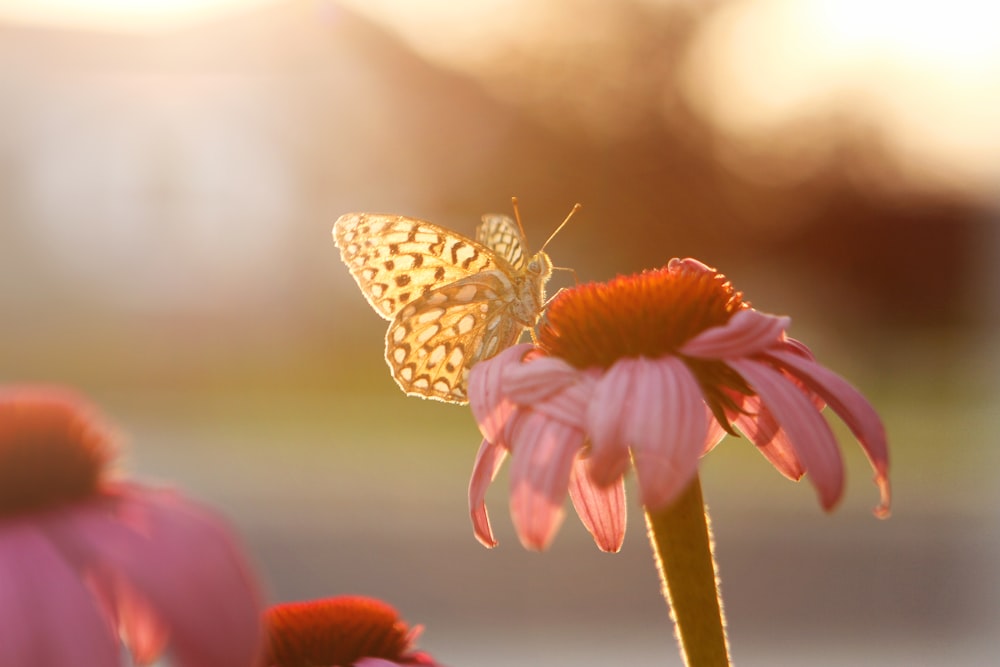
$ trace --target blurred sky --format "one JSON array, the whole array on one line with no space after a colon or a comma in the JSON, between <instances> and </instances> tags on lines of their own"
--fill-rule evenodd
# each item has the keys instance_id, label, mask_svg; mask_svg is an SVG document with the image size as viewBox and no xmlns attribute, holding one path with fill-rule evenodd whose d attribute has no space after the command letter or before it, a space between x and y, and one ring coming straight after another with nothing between
<instances>
[{"instance_id":1,"label":"blurred sky","mask_svg":"<svg viewBox=\"0 0 1000 667\"><path fill-rule=\"evenodd\" d=\"M847 435L848 496L836 515L822 516L808 486L785 482L739 440L717 449L705 461L704 485L713 513L735 657L739 664L980 664L1000 647L993 631L1000 589L996 433L1000 273L1000 11L983 2L767 0L703 3L680 0L413 2L402 0L0 1L0 374L8 380L69 382L94 395L131 436L127 464L143 475L176 484L216 504L243 532L274 600L352 592L382 595L428 627L423 643L450 665L664 663L676 656L635 507L625 551L614 558L597 553L571 518L548 555L524 554L509 529L502 487L490 499L502 545L487 552L472 539L463 499L478 436L467 410L404 398L381 360L385 325L358 294L329 237L332 222L346 211L382 211L425 218L471 235L481 213L510 211L510 195L518 195L530 243L540 244L578 200L584 207L547 249L557 265L574 267L581 280L601 280L689 255L720 267L761 310L793 315L792 333L871 396L887 421L894 460L895 517L879 523L867 511L877 501L864 462Z\"/></svg>"}]
</instances>

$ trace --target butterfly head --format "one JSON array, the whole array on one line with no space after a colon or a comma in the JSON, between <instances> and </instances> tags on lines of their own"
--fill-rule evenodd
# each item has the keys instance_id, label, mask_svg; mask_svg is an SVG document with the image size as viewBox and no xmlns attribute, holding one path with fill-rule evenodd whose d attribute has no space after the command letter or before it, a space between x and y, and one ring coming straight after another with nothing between
<instances>
[{"instance_id":1,"label":"butterfly head","mask_svg":"<svg viewBox=\"0 0 1000 667\"><path fill-rule=\"evenodd\" d=\"M527 274L540 278L544 281L551 275L553 268L552 262L548 256L544 251L540 251L531 257L525 266L525 270Z\"/></svg>"}]
</instances>

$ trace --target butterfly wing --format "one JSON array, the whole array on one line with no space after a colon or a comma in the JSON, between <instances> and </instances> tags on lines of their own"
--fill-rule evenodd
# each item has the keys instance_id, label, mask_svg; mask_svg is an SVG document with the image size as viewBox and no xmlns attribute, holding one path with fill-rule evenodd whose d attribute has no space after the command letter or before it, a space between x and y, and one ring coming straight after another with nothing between
<instances>
[{"instance_id":1,"label":"butterfly wing","mask_svg":"<svg viewBox=\"0 0 1000 667\"><path fill-rule=\"evenodd\" d=\"M391 320L404 306L435 288L496 267L496 260L491 250L477 242L429 222L397 215L364 213L351 213L340 216L333 228L333 236L342 258L369 303L383 318Z\"/></svg>"},{"instance_id":2,"label":"butterfly wing","mask_svg":"<svg viewBox=\"0 0 1000 667\"><path fill-rule=\"evenodd\" d=\"M386 360L397 383L405 393L460 404L467 403L466 391L468 372L473 364L493 356L516 342L525 326L512 316L514 293L509 279L501 271L486 271L443 286L417 298L400 310L390 325L386 340Z\"/></svg>"},{"instance_id":3,"label":"butterfly wing","mask_svg":"<svg viewBox=\"0 0 1000 667\"><path fill-rule=\"evenodd\" d=\"M507 216L496 214L487 214L482 217L482 223L477 227L477 241L500 257L504 258L514 270L522 270L524 263L524 253L525 241L516 222Z\"/></svg>"}]
</instances>

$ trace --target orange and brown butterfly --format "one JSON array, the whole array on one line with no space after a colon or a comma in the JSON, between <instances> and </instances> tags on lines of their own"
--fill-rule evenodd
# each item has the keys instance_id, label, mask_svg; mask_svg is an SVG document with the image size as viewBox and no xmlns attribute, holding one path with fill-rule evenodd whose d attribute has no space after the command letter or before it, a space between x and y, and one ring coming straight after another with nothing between
<instances>
[{"instance_id":1,"label":"orange and brown butterfly","mask_svg":"<svg viewBox=\"0 0 1000 667\"><path fill-rule=\"evenodd\" d=\"M344 262L371 306L390 323L386 337L385 358L395 381L406 394L458 404L467 403L467 383L469 368L516 343L525 329L535 326L545 304L545 285L554 268L543 248L528 258L525 254L525 238L516 202L513 198L515 220L501 214L484 214L475 241L433 223L398 215L370 213L348 213L336 220L332 235ZM578 203L551 237L561 229L579 208Z\"/></svg>"}]
</instances>

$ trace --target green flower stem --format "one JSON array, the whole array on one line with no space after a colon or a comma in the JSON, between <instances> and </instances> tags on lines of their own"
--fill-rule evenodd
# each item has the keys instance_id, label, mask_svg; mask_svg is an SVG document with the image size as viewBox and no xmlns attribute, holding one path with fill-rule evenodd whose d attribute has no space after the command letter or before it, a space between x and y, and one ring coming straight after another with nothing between
<instances>
[{"instance_id":1,"label":"green flower stem","mask_svg":"<svg viewBox=\"0 0 1000 667\"><path fill-rule=\"evenodd\" d=\"M646 518L650 540L653 546L664 595L675 623L675 632L684 662L688 667L713 667L730 665L724 618L717 586L716 568L712 552L712 540L707 511L702 498L700 480L697 475L672 505L655 512L647 511Z\"/></svg>"}]
</instances>

